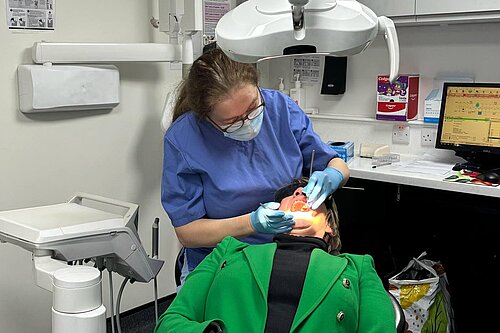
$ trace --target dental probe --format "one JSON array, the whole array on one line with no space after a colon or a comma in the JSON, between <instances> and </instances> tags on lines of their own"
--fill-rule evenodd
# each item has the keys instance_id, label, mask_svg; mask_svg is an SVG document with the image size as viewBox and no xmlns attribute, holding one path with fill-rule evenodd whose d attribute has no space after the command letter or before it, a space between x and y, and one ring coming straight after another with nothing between
<instances>
[{"instance_id":1,"label":"dental probe","mask_svg":"<svg viewBox=\"0 0 500 333\"><path fill-rule=\"evenodd\" d=\"M311 163L309 176L310 178L313 172L313 166L315 154L315 150L312 150Z\"/></svg>"},{"instance_id":2,"label":"dental probe","mask_svg":"<svg viewBox=\"0 0 500 333\"><path fill-rule=\"evenodd\" d=\"M152 257L155 259L159 258L158 257L159 241L159 219L160 218L156 217L152 226ZM156 275L153 279L154 285L154 292L155 300L154 298L155 317L155 321L157 324L159 318L158 297L157 277Z\"/></svg>"},{"instance_id":3,"label":"dental probe","mask_svg":"<svg viewBox=\"0 0 500 333\"><path fill-rule=\"evenodd\" d=\"M310 172L309 173L309 178L310 178L313 172L313 166L315 154L315 150L313 148L311 158ZM306 208L310 208L307 202L306 202L305 206Z\"/></svg>"}]
</instances>

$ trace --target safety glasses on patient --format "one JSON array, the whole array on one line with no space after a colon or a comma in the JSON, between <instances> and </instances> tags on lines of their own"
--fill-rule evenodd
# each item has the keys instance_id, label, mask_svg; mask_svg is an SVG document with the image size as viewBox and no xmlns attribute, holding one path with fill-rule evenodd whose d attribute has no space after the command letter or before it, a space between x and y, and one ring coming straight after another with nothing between
<instances>
[{"instance_id":1,"label":"safety glasses on patient","mask_svg":"<svg viewBox=\"0 0 500 333\"><path fill-rule=\"evenodd\" d=\"M249 112L245 115L228 125L220 126L212 119L207 114L207 118L220 130L225 133L233 133L242 128L244 124L248 121L255 119L261 115L264 110L265 104L264 98L263 98L261 90L257 87L261 103L254 109Z\"/></svg>"}]
</instances>

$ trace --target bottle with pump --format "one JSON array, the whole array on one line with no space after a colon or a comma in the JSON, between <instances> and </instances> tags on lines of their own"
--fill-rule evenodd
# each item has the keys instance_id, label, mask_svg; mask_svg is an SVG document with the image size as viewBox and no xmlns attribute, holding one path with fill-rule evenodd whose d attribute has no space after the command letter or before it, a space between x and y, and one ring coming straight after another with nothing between
<instances>
[{"instance_id":1,"label":"bottle with pump","mask_svg":"<svg viewBox=\"0 0 500 333\"><path fill-rule=\"evenodd\" d=\"M301 87L301 83L299 79L300 75L301 74L295 74L294 77L296 78L295 83L295 87L291 89L290 90L290 97L298 104L301 109L304 109L306 104L305 97L305 89Z\"/></svg>"},{"instance_id":2,"label":"bottle with pump","mask_svg":"<svg viewBox=\"0 0 500 333\"><path fill-rule=\"evenodd\" d=\"M280 82L278 87L279 91L287 95L289 95L289 92L284 89L284 79L283 77L279 77Z\"/></svg>"}]
</instances>

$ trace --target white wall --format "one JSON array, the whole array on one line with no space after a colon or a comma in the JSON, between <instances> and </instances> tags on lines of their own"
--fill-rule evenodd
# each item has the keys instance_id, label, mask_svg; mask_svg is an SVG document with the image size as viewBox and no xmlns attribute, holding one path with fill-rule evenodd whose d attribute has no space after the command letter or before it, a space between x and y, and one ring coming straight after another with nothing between
<instances>
[{"instance_id":1,"label":"white wall","mask_svg":"<svg viewBox=\"0 0 500 333\"><path fill-rule=\"evenodd\" d=\"M0 81L0 210L12 209L65 202L78 190L139 204L139 232L146 251L151 252L151 226L155 217L160 217L160 259L166 260L158 281L160 297L174 293L173 263L178 247L177 240L160 202L160 183L162 164L162 137L160 122L166 89L181 78L180 71L171 71L168 63L118 64L121 78L121 104L111 111L97 111L28 115L18 112L17 65L31 63L31 47L34 41L81 42L142 42L165 41L165 37L151 27L148 19L157 12L156 1L116 0L98 1L61 0L56 2L56 30L51 32L14 32L7 29L4 0L0 2L0 62L3 66ZM51 332L51 314L52 294L34 285L31 267L30 252L9 244L0 244L0 333ZM153 301L153 284L136 283L125 288L121 306L122 311ZM107 274L104 274L103 284L105 304L108 308ZM114 274L115 298L122 279Z\"/></svg>"},{"instance_id":2,"label":"white wall","mask_svg":"<svg viewBox=\"0 0 500 333\"><path fill-rule=\"evenodd\" d=\"M469 24L433 26L397 27L400 45L400 73L420 74L420 93L419 118L423 120L423 101L432 88L434 77L446 74L461 74L474 76L477 82L500 82L500 69L496 60L500 53L500 23L485 23L481 24ZM376 77L380 74L387 74L389 69L389 60L383 39L380 35L364 53L349 57L348 61L346 94L336 96L327 96L319 95L320 85L306 86L307 107L317 106L320 110L320 114L347 115L374 117L376 108ZM325 140L345 141L350 140L355 142L356 152L361 142L370 142L390 144L393 152L417 154L427 153L454 157L452 152L420 146L420 136L421 126L411 126L410 145L391 144L392 122L355 123L351 121L329 120L320 120L314 119L313 123L315 128ZM263 82L265 86L277 88L279 82L278 77L285 77L286 89L292 87L290 73L290 60L271 60L273 64L265 64L261 66Z\"/></svg>"},{"instance_id":3,"label":"white wall","mask_svg":"<svg viewBox=\"0 0 500 333\"><path fill-rule=\"evenodd\" d=\"M179 245L160 203L160 182L162 162L162 135L160 129L161 110L167 89L181 77L179 71L171 71L168 64L120 64L122 103L110 112L83 112L31 115L21 114L17 108L17 92L16 69L18 65L31 63L31 47L34 41L127 42L164 41L165 37L151 28L148 20L156 11L156 1L114 0L56 1L56 30L52 32L13 32L6 29L5 14L0 14L0 58L3 73L0 77L0 125L0 210L11 209L64 202L76 191L84 191L140 204L139 231L146 250L150 251L150 226L156 216L161 218L160 258L167 260L159 278L160 297L174 293L173 263ZM500 81L500 67L494 62L500 52L500 24L468 24L451 26L427 26L398 28L401 50L401 73L421 73L421 102L429 91L434 77L440 73L456 73L473 74L477 81ZM34 286L29 252L8 244L0 244L0 251L0 331L9 333L26 332L50 332L51 293ZM383 41L380 37L367 51L348 60L347 92L341 96L319 97L319 88L308 88L308 105L319 106L322 114L374 115L375 106L375 75L388 72L388 55ZM357 148L360 142L390 143L392 125L383 122L358 124L344 121L314 120L315 128L325 140L354 140ZM121 309L126 310L151 301L153 293L152 286L137 283L126 288ZM263 76L276 87L280 76L289 71L289 64L278 62L272 66L263 66L268 72ZM393 151L406 152L434 151L420 147L419 127L412 128L411 144L393 146ZM107 276L104 276L104 299L107 307ZM118 276L115 280L115 296L121 280Z\"/></svg>"}]
</instances>

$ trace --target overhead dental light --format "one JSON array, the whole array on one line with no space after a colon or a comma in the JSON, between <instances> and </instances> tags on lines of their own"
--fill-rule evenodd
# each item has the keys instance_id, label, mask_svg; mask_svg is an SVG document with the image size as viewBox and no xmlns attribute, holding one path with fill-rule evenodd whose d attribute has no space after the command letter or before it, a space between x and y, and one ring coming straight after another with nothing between
<instances>
[{"instance_id":1,"label":"overhead dental light","mask_svg":"<svg viewBox=\"0 0 500 333\"><path fill-rule=\"evenodd\" d=\"M357 54L363 51L372 43L376 36L382 34L386 40L390 61L390 81L396 80L399 69L399 45L396 31L393 21L384 16L379 17L369 8L355 0L248 0L224 15L219 21L215 30L217 43L230 58L242 62L256 62L264 58L273 57L290 54L309 53L321 53L339 56L347 56Z\"/></svg>"}]
</instances>

